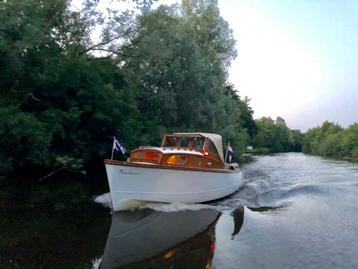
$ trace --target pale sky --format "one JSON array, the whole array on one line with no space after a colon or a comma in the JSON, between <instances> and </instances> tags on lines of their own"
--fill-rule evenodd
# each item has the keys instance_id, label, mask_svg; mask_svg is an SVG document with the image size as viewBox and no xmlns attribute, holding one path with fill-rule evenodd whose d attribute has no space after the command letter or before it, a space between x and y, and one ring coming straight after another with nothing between
<instances>
[{"instance_id":1,"label":"pale sky","mask_svg":"<svg viewBox=\"0 0 358 269\"><path fill-rule=\"evenodd\" d=\"M256 119L266 115L275 118L279 116L283 117L290 128L297 128L304 131L318 125L327 120L339 123L345 127L358 121L358 0L218 0L221 15L229 24L237 41L238 58L231 64L229 81L234 84L241 97L249 96ZM153 5L166 4L170 5L179 1L173 0L159 0ZM103 0L99 2L104 7L111 1ZM82 0L73 0L79 7Z\"/></svg>"},{"instance_id":2,"label":"pale sky","mask_svg":"<svg viewBox=\"0 0 358 269\"><path fill-rule=\"evenodd\" d=\"M221 14L233 30L237 43L238 57L233 63L230 70L230 81L236 86L241 96L248 96L251 100L251 104L255 112L254 117L270 116L274 118L279 115L285 119L289 127L305 130L320 124L325 120L337 122L345 126L358 121L358 1L303 0L299 1L289 0L218 0Z\"/></svg>"}]
</instances>

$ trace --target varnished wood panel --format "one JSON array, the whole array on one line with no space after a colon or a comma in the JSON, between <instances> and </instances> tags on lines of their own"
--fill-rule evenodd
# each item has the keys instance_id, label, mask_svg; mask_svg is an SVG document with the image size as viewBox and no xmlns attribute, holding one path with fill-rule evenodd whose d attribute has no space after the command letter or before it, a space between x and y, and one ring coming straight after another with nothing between
<instances>
[{"instance_id":1,"label":"varnished wood panel","mask_svg":"<svg viewBox=\"0 0 358 269\"><path fill-rule=\"evenodd\" d=\"M160 164L160 165L145 164L135 163L123 162L125 161L112 160L106 159L103 163L107 164L132 167L139 167L155 169L167 169L176 170L197 171L207 172L220 173L234 173L240 171L238 170L219 169L209 168L204 168L184 167L174 166L164 165Z\"/></svg>"}]
</instances>

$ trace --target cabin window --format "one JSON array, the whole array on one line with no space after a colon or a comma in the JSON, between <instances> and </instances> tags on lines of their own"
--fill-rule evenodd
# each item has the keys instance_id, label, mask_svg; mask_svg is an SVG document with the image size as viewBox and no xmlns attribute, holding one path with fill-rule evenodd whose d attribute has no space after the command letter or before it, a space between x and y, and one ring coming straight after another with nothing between
<instances>
[{"instance_id":1,"label":"cabin window","mask_svg":"<svg viewBox=\"0 0 358 269\"><path fill-rule=\"evenodd\" d=\"M205 138L199 137L201 138L195 138L195 144L194 148L197 149L203 149L205 141Z\"/></svg>"},{"instance_id":2,"label":"cabin window","mask_svg":"<svg viewBox=\"0 0 358 269\"><path fill-rule=\"evenodd\" d=\"M161 146L166 147L171 147L186 148L193 149L202 150L204 145L205 139L204 137L191 137L169 136L167 137L166 138L164 144Z\"/></svg>"},{"instance_id":3,"label":"cabin window","mask_svg":"<svg viewBox=\"0 0 358 269\"><path fill-rule=\"evenodd\" d=\"M151 151L138 151L133 153L132 154L132 158L135 159L141 159L152 160L156 160L160 159L161 155L159 152Z\"/></svg>"},{"instance_id":4,"label":"cabin window","mask_svg":"<svg viewBox=\"0 0 358 269\"><path fill-rule=\"evenodd\" d=\"M144 158L144 152L142 151L138 151L140 152L136 152L132 154L132 158Z\"/></svg>"},{"instance_id":5,"label":"cabin window","mask_svg":"<svg viewBox=\"0 0 358 269\"><path fill-rule=\"evenodd\" d=\"M211 141L209 139L208 149L211 153L218 154L215 144Z\"/></svg>"},{"instance_id":6,"label":"cabin window","mask_svg":"<svg viewBox=\"0 0 358 269\"><path fill-rule=\"evenodd\" d=\"M167 164L174 165L174 164L179 165L184 165L186 163L187 159L187 157L182 155L174 155L170 156L167 160Z\"/></svg>"}]
</instances>

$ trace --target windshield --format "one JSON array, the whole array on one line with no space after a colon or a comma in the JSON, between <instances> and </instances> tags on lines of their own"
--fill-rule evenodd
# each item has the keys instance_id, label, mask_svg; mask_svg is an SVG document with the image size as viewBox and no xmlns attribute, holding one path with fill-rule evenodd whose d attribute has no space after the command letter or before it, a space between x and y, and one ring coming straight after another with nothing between
<instances>
[{"instance_id":1,"label":"windshield","mask_svg":"<svg viewBox=\"0 0 358 269\"><path fill-rule=\"evenodd\" d=\"M166 136L166 137L162 146L165 147L182 147L192 149L198 149L202 150L204 146L205 138L203 137L186 137L170 136Z\"/></svg>"}]
</instances>

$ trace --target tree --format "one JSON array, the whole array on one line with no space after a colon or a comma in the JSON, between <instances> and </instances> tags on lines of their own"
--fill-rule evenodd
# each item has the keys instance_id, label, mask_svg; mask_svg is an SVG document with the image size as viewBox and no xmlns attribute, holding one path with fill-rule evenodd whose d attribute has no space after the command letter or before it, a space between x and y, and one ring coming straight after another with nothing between
<instances>
[{"instance_id":1,"label":"tree","mask_svg":"<svg viewBox=\"0 0 358 269\"><path fill-rule=\"evenodd\" d=\"M123 49L122 56L118 56L118 61L124 62L125 80L134 87L138 89L137 98L141 114L152 121L154 125L160 127L153 130L152 136L158 140L162 132L171 131L199 131L219 132L232 141L232 145L243 148L247 137L241 116L244 108L247 109L246 119L252 118L252 113L240 99L226 94L227 65L236 54L234 47L235 42L227 24L220 16L216 2L212 1L184 1L182 6L161 6L156 10L144 14L138 17L137 27L133 30L135 39Z\"/></svg>"},{"instance_id":2,"label":"tree","mask_svg":"<svg viewBox=\"0 0 358 269\"><path fill-rule=\"evenodd\" d=\"M241 126L246 129L251 138L255 135L257 134L257 127L255 122L253 118L253 114L254 112L250 106L249 101L250 103L250 100L247 96L243 99L241 99L238 93L234 88L233 84L228 84L225 89L225 94L235 101L236 104L239 108L240 112L240 116Z\"/></svg>"},{"instance_id":3,"label":"tree","mask_svg":"<svg viewBox=\"0 0 358 269\"><path fill-rule=\"evenodd\" d=\"M337 124L326 121L321 125L315 128L310 129L306 132L303 145L303 151L307 153L320 155L334 157L340 157L357 158L358 148L358 127L357 123L352 124L352 125L345 129Z\"/></svg>"},{"instance_id":4,"label":"tree","mask_svg":"<svg viewBox=\"0 0 358 269\"><path fill-rule=\"evenodd\" d=\"M354 123L344 130L342 134L342 146L343 154L347 156L350 156L354 158L358 158L358 123Z\"/></svg>"},{"instance_id":5,"label":"tree","mask_svg":"<svg viewBox=\"0 0 358 269\"><path fill-rule=\"evenodd\" d=\"M37 1L33 0L0 2L0 105L0 124L0 175L15 175L33 179L42 179L64 170L84 173L96 164L103 166L102 161L110 152L112 136L117 135L124 144L130 148L140 145L158 143L163 132L172 131L204 131L221 133L238 151L243 151L249 136L256 132L248 99L242 100L234 90L228 94L227 69L231 60L236 56L235 43L230 28L220 15L216 1L184 1L181 6L162 6L155 10L149 10L151 0L135 1L138 5L137 10L120 12L109 9L106 15L99 12L96 0L85 0L82 12L71 10L67 0ZM92 40L91 35L98 24L104 28L100 40Z\"/></svg>"},{"instance_id":6,"label":"tree","mask_svg":"<svg viewBox=\"0 0 358 269\"><path fill-rule=\"evenodd\" d=\"M264 117L255 121L258 129L257 133L252 139L254 147L261 148L265 148L272 152L301 151L302 146L303 136L299 130L291 130L287 127L284 119L280 117L277 117L276 121L270 118Z\"/></svg>"},{"instance_id":7,"label":"tree","mask_svg":"<svg viewBox=\"0 0 358 269\"><path fill-rule=\"evenodd\" d=\"M29 178L38 178L50 172L64 169L83 172L89 163L98 159L102 160L110 148L110 142L108 138L118 133L118 127L131 144L132 142L129 133L134 132L134 126L138 113L133 93L131 93L115 63L109 58L96 58L91 55L79 53L86 48L89 40L86 21L76 12L69 11L67 1L53 0L39 3L35 1L10 1L0 5L0 66L2 71L0 75L0 98L1 110L0 145L3 149L0 154L1 173L18 172Z\"/></svg>"},{"instance_id":8,"label":"tree","mask_svg":"<svg viewBox=\"0 0 358 269\"><path fill-rule=\"evenodd\" d=\"M303 151L302 150L303 142L304 138L304 134L299 130L291 130L290 135L290 140L289 138L290 144L290 151L299 152Z\"/></svg>"}]
</instances>

